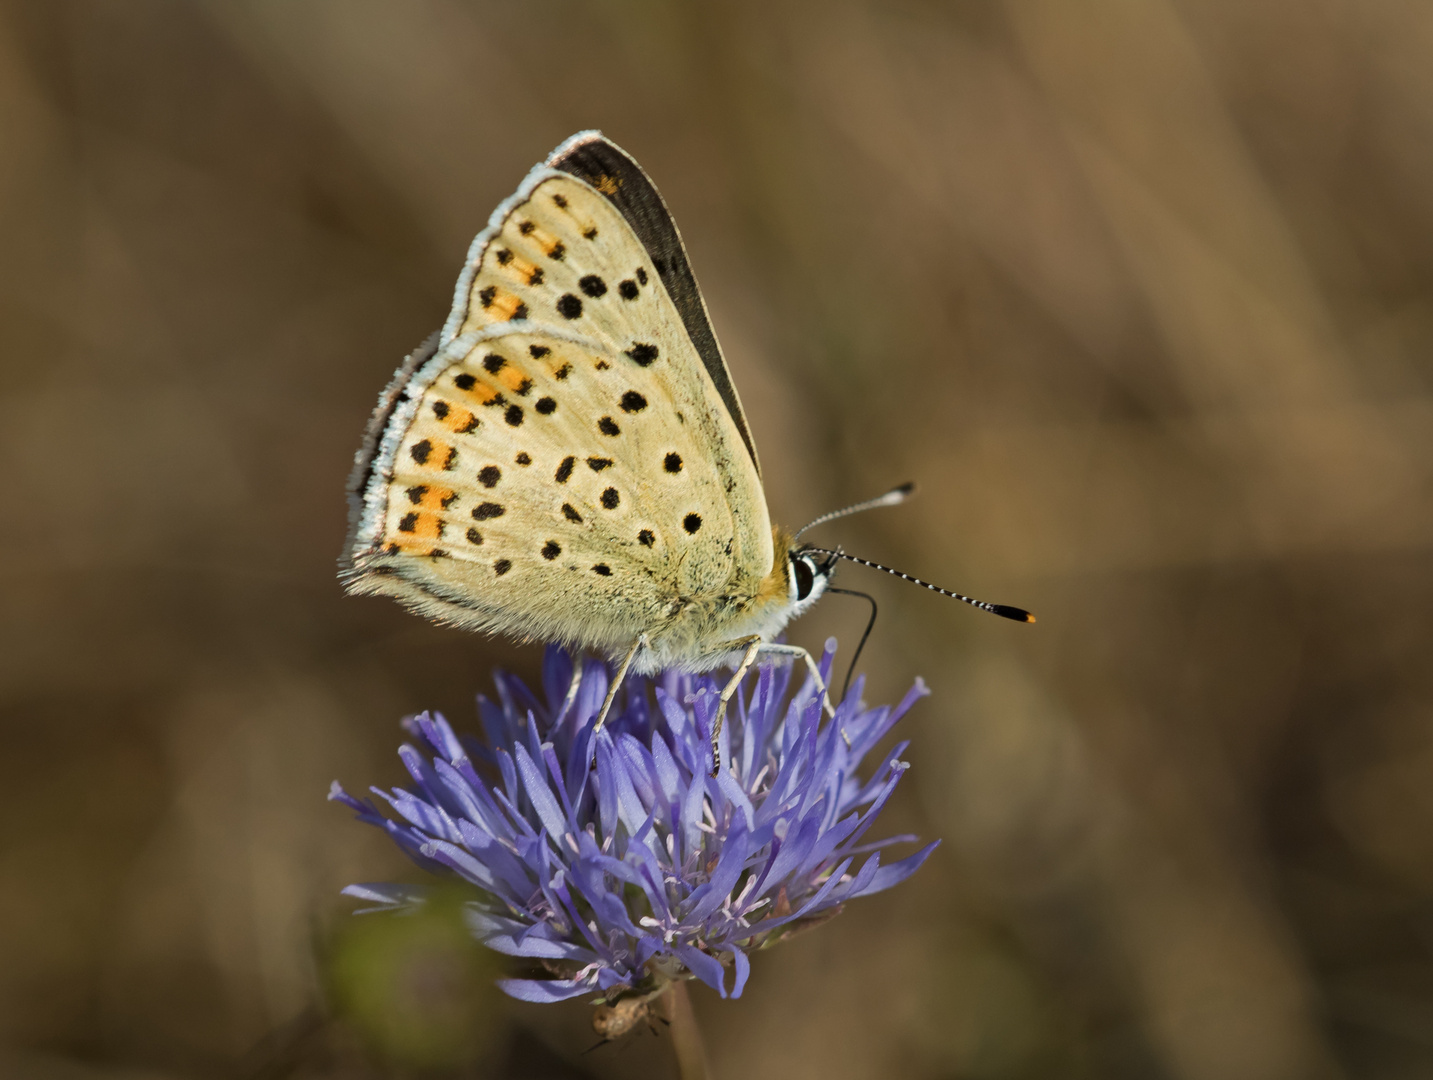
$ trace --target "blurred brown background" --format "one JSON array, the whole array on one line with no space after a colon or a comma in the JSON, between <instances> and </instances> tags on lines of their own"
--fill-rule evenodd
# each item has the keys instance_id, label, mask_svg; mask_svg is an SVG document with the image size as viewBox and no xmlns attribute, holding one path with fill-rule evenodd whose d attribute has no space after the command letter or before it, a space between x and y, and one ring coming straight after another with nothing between
<instances>
[{"instance_id":1,"label":"blurred brown background","mask_svg":"<svg viewBox=\"0 0 1433 1080\"><path fill-rule=\"evenodd\" d=\"M0 445L3 449L3 749L0 772L0 1073L58 1078L381 1075L319 1020L314 942L348 917L341 885L409 873L385 841L324 800L329 781L397 783L398 717L430 705L465 723L494 663L533 673L539 653L427 626L387 601L342 598L333 571L344 530L343 483L369 408L402 355L442 322L467 242L530 166L573 130L599 126L647 166L681 224L762 451L773 517L789 525L912 478L923 498L825 531L853 551L1041 616L1034 628L1004 623L855 568L841 582L881 597L870 698L885 701L922 673L936 691L906 722L913 772L885 826L947 839L917 879L758 959L744 999L696 998L718 1077L1408 1078L1433 1076L1433 395L1433 7L1424 0L1064 0L742 3L419 0L8 0L0 5ZM584 1004L504 1010L511 1076L670 1075L665 1035L592 1052ZM834 597L795 629L797 641L855 640L864 608Z\"/></svg>"}]
</instances>

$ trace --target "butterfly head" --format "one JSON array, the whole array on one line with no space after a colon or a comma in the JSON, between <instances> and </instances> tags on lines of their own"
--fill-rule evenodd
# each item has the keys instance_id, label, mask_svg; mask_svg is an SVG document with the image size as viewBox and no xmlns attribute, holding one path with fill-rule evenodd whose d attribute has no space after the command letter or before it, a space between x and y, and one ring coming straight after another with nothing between
<instances>
[{"instance_id":1,"label":"butterfly head","mask_svg":"<svg viewBox=\"0 0 1433 1080\"><path fill-rule=\"evenodd\" d=\"M812 607L827 589L837 561L837 556L803 546L791 548L787 557L787 580L789 609L791 618L799 616Z\"/></svg>"}]
</instances>

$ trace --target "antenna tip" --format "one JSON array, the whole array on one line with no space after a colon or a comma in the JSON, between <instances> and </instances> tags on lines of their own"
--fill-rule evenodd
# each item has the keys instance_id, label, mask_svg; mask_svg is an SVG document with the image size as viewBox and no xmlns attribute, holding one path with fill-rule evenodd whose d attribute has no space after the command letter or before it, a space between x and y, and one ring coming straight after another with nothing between
<instances>
[{"instance_id":1,"label":"antenna tip","mask_svg":"<svg viewBox=\"0 0 1433 1080\"><path fill-rule=\"evenodd\" d=\"M1017 607L996 604L991 606L993 613L1011 620L1027 623L1033 623L1037 620L1032 613Z\"/></svg>"},{"instance_id":2,"label":"antenna tip","mask_svg":"<svg viewBox=\"0 0 1433 1080\"><path fill-rule=\"evenodd\" d=\"M889 494L907 497L913 494L916 489L916 484L913 480L900 485L893 489Z\"/></svg>"}]
</instances>

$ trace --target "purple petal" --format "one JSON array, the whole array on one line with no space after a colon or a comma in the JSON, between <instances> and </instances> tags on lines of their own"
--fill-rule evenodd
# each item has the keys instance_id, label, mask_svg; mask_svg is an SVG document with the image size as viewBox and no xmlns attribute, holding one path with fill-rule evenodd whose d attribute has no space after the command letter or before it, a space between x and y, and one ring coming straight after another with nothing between
<instances>
[{"instance_id":1,"label":"purple petal","mask_svg":"<svg viewBox=\"0 0 1433 1080\"><path fill-rule=\"evenodd\" d=\"M426 898L427 890L423 887L397 883L359 883L343 888L341 894L380 905L376 907L357 909L358 913L362 913L411 907L422 903Z\"/></svg>"},{"instance_id":2,"label":"purple petal","mask_svg":"<svg viewBox=\"0 0 1433 1080\"><path fill-rule=\"evenodd\" d=\"M550 788L546 777L534 762L527 748L519 744L514 749L517 768L529 801L543 828L554 839L564 836L568 831L567 818Z\"/></svg>"},{"instance_id":3,"label":"purple petal","mask_svg":"<svg viewBox=\"0 0 1433 1080\"><path fill-rule=\"evenodd\" d=\"M870 895L892 887L907 879L919 868L940 843L939 839L914 854L887 866L880 867L869 884L859 891L852 891L850 897Z\"/></svg>"},{"instance_id":4,"label":"purple petal","mask_svg":"<svg viewBox=\"0 0 1433 1080\"><path fill-rule=\"evenodd\" d=\"M610 736L604 731L596 734L596 761L595 782L597 790L601 835L605 840L614 836L619 817L617 787L615 779Z\"/></svg>"},{"instance_id":5,"label":"purple petal","mask_svg":"<svg viewBox=\"0 0 1433 1080\"><path fill-rule=\"evenodd\" d=\"M717 778L719 788L737 810L741 813L745 828L749 830L753 827L755 814L752 804L746 793L728 768L721 771Z\"/></svg>"},{"instance_id":6,"label":"purple petal","mask_svg":"<svg viewBox=\"0 0 1433 1080\"><path fill-rule=\"evenodd\" d=\"M680 944L674 944L668 947L698 979L718 992L723 999L728 995L724 985L724 969L718 960L692 946Z\"/></svg>"},{"instance_id":7,"label":"purple petal","mask_svg":"<svg viewBox=\"0 0 1433 1080\"><path fill-rule=\"evenodd\" d=\"M752 899L758 899L785 880L799 866L806 861L817 841L819 834L819 824L813 816L794 826L794 835L789 832L763 876Z\"/></svg>"},{"instance_id":8,"label":"purple petal","mask_svg":"<svg viewBox=\"0 0 1433 1080\"><path fill-rule=\"evenodd\" d=\"M703 834L699 826L704 816L706 775L699 772L692 777L682 803L681 812L681 834L682 846L677 859L685 861L693 852L700 851L703 845Z\"/></svg>"},{"instance_id":9,"label":"purple petal","mask_svg":"<svg viewBox=\"0 0 1433 1080\"><path fill-rule=\"evenodd\" d=\"M744 870L748 853L747 842L747 830L739 817L723 842L722 849L718 862L708 882L694 890L689 900L689 906L682 918L689 924L698 924L725 902L730 896Z\"/></svg>"},{"instance_id":10,"label":"purple petal","mask_svg":"<svg viewBox=\"0 0 1433 1080\"><path fill-rule=\"evenodd\" d=\"M652 742L652 757L657 780L668 809L667 823L670 824L670 807L678 802L681 792L681 777L679 768L662 734L659 730L654 736Z\"/></svg>"},{"instance_id":11,"label":"purple petal","mask_svg":"<svg viewBox=\"0 0 1433 1080\"><path fill-rule=\"evenodd\" d=\"M730 996L735 999L740 997L748 980L750 969L750 961L745 951L739 948L733 947L732 951L734 959L734 985Z\"/></svg>"},{"instance_id":12,"label":"purple petal","mask_svg":"<svg viewBox=\"0 0 1433 1080\"><path fill-rule=\"evenodd\" d=\"M497 986L510 996L519 1000L540 1003L552 1003L570 999L583 994L592 992L594 988L590 983L567 980L537 980L505 978L497 980Z\"/></svg>"}]
</instances>

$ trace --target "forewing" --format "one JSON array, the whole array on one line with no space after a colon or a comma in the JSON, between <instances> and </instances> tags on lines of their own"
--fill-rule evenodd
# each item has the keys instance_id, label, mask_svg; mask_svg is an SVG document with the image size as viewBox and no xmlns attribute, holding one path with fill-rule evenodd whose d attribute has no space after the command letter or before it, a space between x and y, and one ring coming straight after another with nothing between
<instances>
[{"instance_id":1,"label":"forewing","mask_svg":"<svg viewBox=\"0 0 1433 1080\"><path fill-rule=\"evenodd\" d=\"M350 489L356 503L346 580L354 591L389 593L429 615L472 627L596 647L619 647L660 624L685 598L753 587L772 567L770 526L755 464L649 255L617 208L583 180L540 167L502 208L473 246L452 315L432 353L411 356L384 395Z\"/></svg>"}]
</instances>

